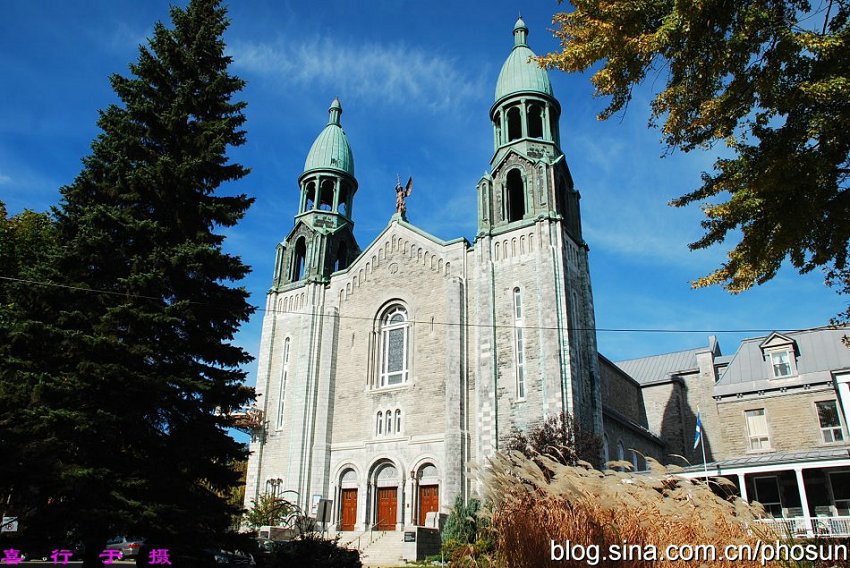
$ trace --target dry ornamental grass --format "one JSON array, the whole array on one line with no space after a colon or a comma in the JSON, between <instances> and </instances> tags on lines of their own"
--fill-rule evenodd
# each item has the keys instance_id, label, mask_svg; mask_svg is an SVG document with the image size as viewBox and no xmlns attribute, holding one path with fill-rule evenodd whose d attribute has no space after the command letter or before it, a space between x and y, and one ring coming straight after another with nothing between
<instances>
[{"instance_id":1,"label":"dry ornamental grass","mask_svg":"<svg viewBox=\"0 0 850 568\"><path fill-rule=\"evenodd\" d=\"M752 520L764 515L759 505L749 505L736 497L727 500L717 495L704 482L675 477L675 472L647 458L651 471L637 475L617 470L597 471L584 464L575 467L563 465L545 457L537 459L553 474L550 480L532 460L517 452L495 456L481 473L486 498L491 504L492 525L500 562L510 568L531 568L599 565L621 568L707 566L714 568L764 565L757 559L750 561L659 561L668 545L714 545L719 556L727 545L755 545L758 537L747 529ZM598 564L582 560L552 560L552 541L561 545L567 543L599 546ZM630 560L621 550L622 560L605 559L610 545L632 545ZM640 558L634 545L640 545L643 552L648 551L646 545L654 545L659 560ZM610 462L609 466L625 470L631 465L626 462Z\"/></svg>"}]
</instances>

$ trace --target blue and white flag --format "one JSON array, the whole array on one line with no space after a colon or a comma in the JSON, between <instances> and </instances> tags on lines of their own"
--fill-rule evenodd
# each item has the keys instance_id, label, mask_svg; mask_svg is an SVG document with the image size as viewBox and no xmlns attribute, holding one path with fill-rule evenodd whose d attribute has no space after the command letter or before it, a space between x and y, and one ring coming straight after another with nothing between
<instances>
[{"instance_id":1,"label":"blue and white flag","mask_svg":"<svg viewBox=\"0 0 850 568\"><path fill-rule=\"evenodd\" d=\"M702 428L700 412L698 408L698 413L696 421L695 435L693 449L697 448L701 440Z\"/></svg>"}]
</instances>

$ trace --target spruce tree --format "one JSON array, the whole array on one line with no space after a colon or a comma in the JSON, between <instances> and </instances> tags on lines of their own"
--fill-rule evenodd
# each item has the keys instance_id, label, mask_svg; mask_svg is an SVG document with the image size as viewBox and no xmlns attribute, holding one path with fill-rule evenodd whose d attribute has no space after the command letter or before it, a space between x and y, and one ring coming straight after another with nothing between
<instances>
[{"instance_id":1,"label":"spruce tree","mask_svg":"<svg viewBox=\"0 0 850 568\"><path fill-rule=\"evenodd\" d=\"M50 287L34 286L33 282L52 281L56 275L51 272L57 244L55 224L48 214L26 211L8 218L4 204L0 201L0 514L11 516L27 515L49 498L45 491L57 474L54 438L43 430L41 399L41 386L52 380L54 373L63 363L62 355L50 347L58 337L55 328L45 321L44 315L51 312L53 301L61 291ZM47 526L42 522L38 529L45 530Z\"/></svg>"},{"instance_id":2,"label":"spruce tree","mask_svg":"<svg viewBox=\"0 0 850 568\"><path fill-rule=\"evenodd\" d=\"M224 195L219 186L246 176L248 169L227 159L227 149L245 143L243 103L231 100L245 83L230 73L222 35L229 23L219 0L191 0L186 8L171 8L172 27L159 23L127 76L113 75L110 82L120 102L100 111L100 131L77 179L62 189L63 200L55 212L61 248L55 266L66 288L51 317L59 336L52 348L63 356L63 364L41 387L42 434L53 441L56 478L40 492L47 498L33 515L21 522L68 530L86 545L85 566L96 565L106 539L116 534L139 534L159 545L209 541L224 533L235 511L222 496L239 480L232 463L245 457L245 449L228 435L232 412L248 403L254 392L245 386L243 366L252 357L232 342L236 330L252 313L246 290L233 286L250 271L238 257L224 252L221 229L234 226L254 200L244 195Z\"/></svg>"}]
</instances>

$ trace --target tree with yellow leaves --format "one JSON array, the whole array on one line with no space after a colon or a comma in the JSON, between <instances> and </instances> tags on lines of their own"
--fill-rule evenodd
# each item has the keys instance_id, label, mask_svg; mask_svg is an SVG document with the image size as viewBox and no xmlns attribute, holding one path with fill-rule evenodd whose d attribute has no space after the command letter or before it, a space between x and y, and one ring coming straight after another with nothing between
<instances>
[{"instance_id":1,"label":"tree with yellow leaves","mask_svg":"<svg viewBox=\"0 0 850 568\"><path fill-rule=\"evenodd\" d=\"M666 77L666 86L653 94L650 125L660 126L667 147L688 151L725 142L732 156L716 159L713 172L702 174L702 186L670 202L676 207L703 202L705 236L689 245L692 250L706 248L742 233L722 266L694 282L695 287L719 284L734 294L771 279L786 258L802 273L822 267L828 284L836 286L841 294L850 292L850 267L847 262L850 222L850 1L824 0L814 4L804 0L572 0L574 10L556 14L553 19L563 50L540 57L541 65L566 71L582 71L601 64L592 77L596 95L611 98L599 119L605 119L627 108L633 89L648 77ZM850 307L841 318L850 319Z\"/></svg>"}]
</instances>

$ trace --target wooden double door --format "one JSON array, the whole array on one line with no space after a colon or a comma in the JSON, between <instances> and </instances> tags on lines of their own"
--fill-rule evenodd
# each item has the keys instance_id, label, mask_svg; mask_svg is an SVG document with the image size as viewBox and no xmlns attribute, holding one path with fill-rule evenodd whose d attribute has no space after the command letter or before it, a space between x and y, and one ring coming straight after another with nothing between
<instances>
[{"instance_id":1,"label":"wooden double door","mask_svg":"<svg viewBox=\"0 0 850 568\"><path fill-rule=\"evenodd\" d=\"M423 526L425 525L427 513L439 511L439 496L438 485L423 485L419 487L419 514L418 525Z\"/></svg>"},{"instance_id":2,"label":"wooden double door","mask_svg":"<svg viewBox=\"0 0 850 568\"><path fill-rule=\"evenodd\" d=\"M341 531L353 531L356 523L357 513L357 489L342 489L341 499L342 503Z\"/></svg>"},{"instance_id":3,"label":"wooden double door","mask_svg":"<svg viewBox=\"0 0 850 568\"><path fill-rule=\"evenodd\" d=\"M397 501L398 487L377 488L377 530L388 531L395 530L397 519Z\"/></svg>"}]
</instances>

